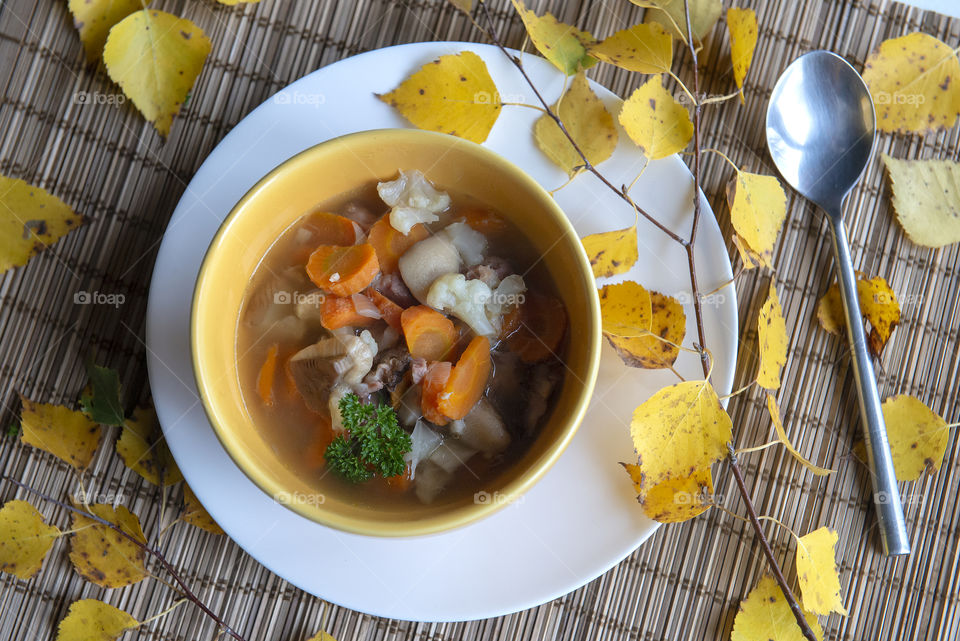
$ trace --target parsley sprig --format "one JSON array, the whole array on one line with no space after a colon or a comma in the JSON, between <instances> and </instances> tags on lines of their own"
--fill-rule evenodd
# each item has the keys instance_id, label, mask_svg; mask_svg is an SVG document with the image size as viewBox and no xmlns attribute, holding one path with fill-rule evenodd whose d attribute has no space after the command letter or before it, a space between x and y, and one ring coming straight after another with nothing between
<instances>
[{"instance_id":1,"label":"parsley sprig","mask_svg":"<svg viewBox=\"0 0 960 641\"><path fill-rule=\"evenodd\" d=\"M375 405L362 403L357 395L351 393L344 396L338 404L345 431L332 441L325 451L325 460L334 470L350 482L357 483L368 481L376 475L386 478L403 473L405 469L404 454L412 450L411 436L399 426L396 414L391 407L381 404Z\"/></svg>"}]
</instances>

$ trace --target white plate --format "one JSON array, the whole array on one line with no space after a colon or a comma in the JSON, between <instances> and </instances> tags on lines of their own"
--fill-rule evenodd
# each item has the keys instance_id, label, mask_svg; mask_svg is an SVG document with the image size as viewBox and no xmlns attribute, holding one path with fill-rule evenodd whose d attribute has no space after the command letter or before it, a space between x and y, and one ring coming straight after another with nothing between
<instances>
[{"instance_id":1,"label":"white plate","mask_svg":"<svg viewBox=\"0 0 960 641\"><path fill-rule=\"evenodd\" d=\"M391 618L436 621L466 620L497 616L541 604L585 584L624 558L654 532L657 525L643 516L619 462L634 457L627 427L634 407L663 385L677 381L672 372L632 370L623 366L609 346L605 347L595 396L576 438L553 469L520 501L473 525L427 538L381 539L347 534L313 523L277 503L258 489L232 462L216 438L199 403L190 361L189 326L190 299L202 257L223 218L254 183L277 165L306 148L336 136L365 129L409 126L399 115L372 95L391 90L412 72L438 56L469 49L483 57L505 101L536 101L520 76L496 48L486 45L435 42L396 46L359 55L322 68L285 88L241 121L210 154L189 185L170 221L157 259L149 298L147 332L148 366L154 400L169 446L193 491L224 530L252 556L280 576L308 592L351 609ZM688 236L692 212L692 179L683 162L674 157L651 163L632 192L636 200L671 228ZM523 168L549 190L563 183L566 175L551 164L534 145L530 128L539 114L533 109L506 106L485 144ZM690 299L686 254L649 223L639 222L641 259L627 276L650 288ZM590 175L583 175L556 196L581 235L630 226L631 210ZM737 337L736 299L729 287L704 307L707 342L715 357L714 382L721 395L732 386ZM698 269L702 291L709 291L732 277L727 251L706 200L698 242ZM620 146L601 169L617 185L631 182L645 162L622 132ZM527 54L526 68L548 101L558 98L564 77L544 60ZM701 376L697 358L683 353L676 367L687 378ZM610 92L594 86L614 114L620 101ZM687 304L688 336L696 336L691 307Z\"/></svg>"}]
</instances>

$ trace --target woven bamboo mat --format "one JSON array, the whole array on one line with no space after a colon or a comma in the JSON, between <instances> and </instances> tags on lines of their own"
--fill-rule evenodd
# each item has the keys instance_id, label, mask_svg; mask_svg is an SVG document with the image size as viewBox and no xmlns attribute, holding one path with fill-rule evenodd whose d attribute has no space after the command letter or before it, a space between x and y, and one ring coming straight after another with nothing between
<instances>
[{"instance_id":1,"label":"woven bamboo mat","mask_svg":"<svg viewBox=\"0 0 960 641\"><path fill-rule=\"evenodd\" d=\"M0 426L16 420L18 390L37 400L72 403L85 381L82 362L87 355L120 371L128 409L149 396L143 339L147 288L158 243L175 204L198 165L232 126L279 88L317 68L361 51L410 41L479 39L467 20L439 0L263 1L257 5L231 9L206 1L160 0L152 5L192 19L206 31L215 47L187 105L164 144L131 106L82 102L75 97L117 94L102 70L85 69L80 44L63 1L3 0L0 4L0 171L49 189L88 217L89 223L28 265L0 276ZM826 479L813 478L778 447L744 457L748 485L759 511L776 517L800 533L827 523L840 531L838 558L848 616L823 619L828 639L948 639L960 636L960 508L960 447L952 434L943 468L937 475L903 487L914 555L891 562L879 556L867 471L849 453L858 433L855 396L845 345L817 328L813 307L833 279L827 231L810 207L791 195L789 215L776 254L777 281L792 343L780 400L790 435L812 459L839 471ZM378 619L334 606L297 590L255 562L233 543L178 523L162 538L162 550L208 603L251 640L302 641L322 626L339 639L727 639L739 603L765 568L751 527L715 510L687 524L662 528L628 559L585 587L540 607L497 619L457 624L427 624ZM931 250L911 245L894 220L880 163L875 159L847 207L854 262L862 270L886 278L900 298L904 316L879 365L881 395L914 393L951 422L960 421L960 246ZM860 68L867 53L884 39L919 29L960 45L960 22L886 1L740 1L758 10L761 41L746 88L746 107L731 102L705 112L704 144L725 150L741 167L773 173L765 149L761 118L774 80L791 59L813 48L833 49ZM101 590L75 575L60 541L36 578L25 582L0 574L0 640L50 639L72 600L101 597L143 619L171 605L172 591L152 579L122 590ZM109 445L102 446L92 467L93 488L102 495L116 495L141 517L146 532L156 532L160 493L123 467ZM8 437L0 440L0 470L58 497L75 490L75 479L65 465ZM625 1L554 1L529 3L602 36L635 22L641 11ZM746 275L739 283L741 346L740 387L755 369L756 317L768 276ZM125 638L202 641L216 638L213 625L189 605ZM878 148L899 157L960 158L960 127L932 137L881 137ZM739 446L764 443L773 433L759 393L752 391L730 402ZM706 44L703 54L705 92L724 94L731 88L727 38L721 26ZM731 229L722 189L729 172L722 159L706 154L703 185L727 237ZM520 46L523 32L507 1L491 2L509 45ZM623 96L636 86L637 77L603 66L595 77ZM716 489L731 509L743 512L729 473L720 465ZM79 291L123 294L121 306L73 304ZM776 554L792 570L794 549L788 533L769 527ZM41 511L59 525L68 521L54 506L41 505ZM24 496L9 486L2 486L1 500ZM170 510L179 500L179 488L165 500Z\"/></svg>"}]
</instances>

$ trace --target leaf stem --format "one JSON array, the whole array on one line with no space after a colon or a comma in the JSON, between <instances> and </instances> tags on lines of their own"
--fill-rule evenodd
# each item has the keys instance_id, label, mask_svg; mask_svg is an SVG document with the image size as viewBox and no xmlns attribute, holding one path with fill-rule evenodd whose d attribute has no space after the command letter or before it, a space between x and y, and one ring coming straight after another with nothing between
<instances>
[{"instance_id":1,"label":"leaf stem","mask_svg":"<svg viewBox=\"0 0 960 641\"><path fill-rule=\"evenodd\" d=\"M761 451L773 446L780 444L780 440L774 440L761 445L745 448L737 449L736 451L737 455L741 455L754 452Z\"/></svg>"},{"instance_id":2,"label":"leaf stem","mask_svg":"<svg viewBox=\"0 0 960 641\"><path fill-rule=\"evenodd\" d=\"M505 101L501 101L500 104L502 106L510 106L523 107L536 110L543 113L546 111L542 107L535 105L525 103Z\"/></svg>"},{"instance_id":3,"label":"leaf stem","mask_svg":"<svg viewBox=\"0 0 960 641\"><path fill-rule=\"evenodd\" d=\"M137 627L142 627L166 615L188 600L187 598L181 598L175 602L169 607L161 612L150 617L140 622Z\"/></svg>"}]
</instances>

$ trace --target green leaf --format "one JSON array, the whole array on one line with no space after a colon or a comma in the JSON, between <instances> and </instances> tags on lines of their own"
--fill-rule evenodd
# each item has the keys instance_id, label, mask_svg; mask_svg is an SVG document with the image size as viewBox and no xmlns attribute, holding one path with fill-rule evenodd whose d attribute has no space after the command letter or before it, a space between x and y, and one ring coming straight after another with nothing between
<instances>
[{"instance_id":1,"label":"green leaf","mask_svg":"<svg viewBox=\"0 0 960 641\"><path fill-rule=\"evenodd\" d=\"M119 376L117 372L109 368L96 365L92 360L87 360L86 367L89 379L88 387L81 396L80 403L82 410L92 420L102 425L121 426L124 422L124 414L121 401Z\"/></svg>"}]
</instances>

